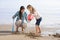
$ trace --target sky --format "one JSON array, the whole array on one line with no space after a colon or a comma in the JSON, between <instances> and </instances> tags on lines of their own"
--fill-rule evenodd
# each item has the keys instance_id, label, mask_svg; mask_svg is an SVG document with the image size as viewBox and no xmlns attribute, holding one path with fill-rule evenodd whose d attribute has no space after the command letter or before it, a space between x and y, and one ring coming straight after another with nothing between
<instances>
[{"instance_id":1,"label":"sky","mask_svg":"<svg viewBox=\"0 0 60 40\"><path fill-rule=\"evenodd\" d=\"M27 5L30 4L37 10L42 17L43 18L41 23L42 25L55 24L59 24L60 26L60 0L0 0L0 24L11 24L12 22L12 16L19 10L20 6L23 6L21 5L25 6L25 9ZM26 11L27 11L27 10L26 9ZM33 22L34 22L34 21L33 20Z\"/></svg>"}]
</instances>

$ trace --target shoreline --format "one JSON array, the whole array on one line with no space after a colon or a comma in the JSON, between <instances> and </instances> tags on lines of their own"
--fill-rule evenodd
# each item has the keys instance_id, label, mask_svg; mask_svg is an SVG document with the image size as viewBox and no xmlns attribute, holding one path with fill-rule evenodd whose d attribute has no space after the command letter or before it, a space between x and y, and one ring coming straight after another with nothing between
<instances>
[{"instance_id":1,"label":"shoreline","mask_svg":"<svg viewBox=\"0 0 60 40\"><path fill-rule=\"evenodd\" d=\"M47 36L39 37L34 37L34 38L30 36L28 36L25 34L12 34L11 31L12 33L11 29L12 31L12 25L8 25L4 24L6 25L0 25L0 40L60 40L60 38L51 36ZM41 31L44 32L49 32L47 33L52 32L56 30L60 30L60 28L51 28L41 27ZM26 33L33 32L34 34L35 30L35 27L27 27L25 30ZM22 28L19 28L19 31L22 31L20 29ZM14 27L14 29L15 29L15 28ZM45 34L46 36L46 33Z\"/></svg>"}]
</instances>

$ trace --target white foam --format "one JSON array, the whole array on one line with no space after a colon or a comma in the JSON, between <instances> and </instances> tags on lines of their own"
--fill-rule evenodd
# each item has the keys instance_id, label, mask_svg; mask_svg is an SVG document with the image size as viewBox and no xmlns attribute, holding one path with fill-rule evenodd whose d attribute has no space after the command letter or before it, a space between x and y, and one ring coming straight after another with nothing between
<instances>
[{"instance_id":1,"label":"white foam","mask_svg":"<svg viewBox=\"0 0 60 40\"><path fill-rule=\"evenodd\" d=\"M57 30L54 32L60 34L60 30Z\"/></svg>"},{"instance_id":2,"label":"white foam","mask_svg":"<svg viewBox=\"0 0 60 40\"><path fill-rule=\"evenodd\" d=\"M54 35L55 33L54 32L46 31L44 32L43 33L42 31L41 36L45 36Z\"/></svg>"}]
</instances>

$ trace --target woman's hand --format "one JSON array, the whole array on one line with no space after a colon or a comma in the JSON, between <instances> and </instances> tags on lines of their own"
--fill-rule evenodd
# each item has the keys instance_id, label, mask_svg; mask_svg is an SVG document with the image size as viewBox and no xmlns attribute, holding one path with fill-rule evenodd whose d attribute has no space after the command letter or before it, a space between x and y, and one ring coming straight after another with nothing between
<instances>
[{"instance_id":1,"label":"woman's hand","mask_svg":"<svg viewBox=\"0 0 60 40\"><path fill-rule=\"evenodd\" d=\"M11 18L14 19L14 16Z\"/></svg>"}]
</instances>

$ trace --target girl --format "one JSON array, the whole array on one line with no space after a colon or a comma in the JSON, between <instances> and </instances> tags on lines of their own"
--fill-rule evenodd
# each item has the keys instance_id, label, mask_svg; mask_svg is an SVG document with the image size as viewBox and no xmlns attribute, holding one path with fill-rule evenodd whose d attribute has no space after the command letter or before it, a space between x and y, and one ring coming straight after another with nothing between
<instances>
[{"instance_id":1,"label":"girl","mask_svg":"<svg viewBox=\"0 0 60 40\"><path fill-rule=\"evenodd\" d=\"M18 32L18 29L21 25L22 31L23 33L24 29L24 25L27 25L25 24L24 24L24 20L25 18L27 22L27 15L25 11L24 13L25 9L24 6L21 6L19 11L17 11L15 15L13 17L14 20L17 16L16 22L15 23L17 27L16 28L16 32Z\"/></svg>"},{"instance_id":2,"label":"girl","mask_svg":"<svg viewBox=\"0 0 60 40\"><path fill-rule=\"evenodd\" d=\"M30 12L30 15L34 16L36 20L36 25L35 23L36 27L36 33L34 34L39 35L37 34L41 33L41 30L39 26L39 25L42 19L42 17L40 17L40 16L36 11L31 5L28 5L27 8Z\"/></svg>"}]
</instances>

